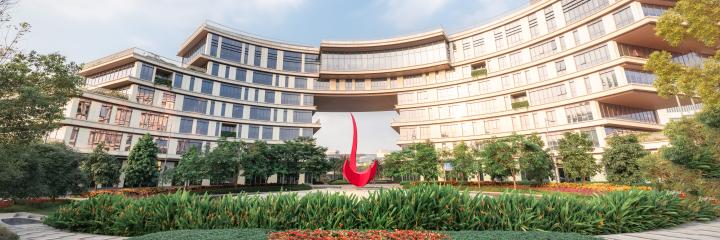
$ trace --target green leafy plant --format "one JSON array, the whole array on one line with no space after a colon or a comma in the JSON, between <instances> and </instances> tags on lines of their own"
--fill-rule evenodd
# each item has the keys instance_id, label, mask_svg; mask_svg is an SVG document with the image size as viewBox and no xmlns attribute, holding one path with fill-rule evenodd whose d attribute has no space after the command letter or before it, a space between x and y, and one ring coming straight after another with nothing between
<instances>
[{"instance_id":1,"label":"green leafy plant","mask_svg":"<svg viewBox=\"0 0 720 240\"><path fill-rule=\"evenodd\" d=\"M516 109L525 108L529 107L529 103L526 99L525 101L520 101L511 103L512 109Z\"/></svg>"},{"instance_id":2,"label":"green leafy plant","mask_svg":"<svg viewBox=\"0 0 720 240\"><path fill-rule=\"evenodd\" d=\"M487 74L487 69L485 68L478 68L480 69L475 69L471 71L471 75L473 78L477 78L482 76L486 76Z\"/></svg>"}]
</instances>

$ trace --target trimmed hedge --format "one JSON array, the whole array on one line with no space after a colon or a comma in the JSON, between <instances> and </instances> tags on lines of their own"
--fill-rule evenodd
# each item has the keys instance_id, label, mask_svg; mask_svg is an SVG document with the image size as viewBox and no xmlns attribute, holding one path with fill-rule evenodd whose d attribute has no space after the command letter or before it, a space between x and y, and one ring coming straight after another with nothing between
<instances>
[{"instance_id":1,"label":"trimmed hedge","mask_svg":"<svg viewBox=\"0 0 720 240\"><path fill-rule=\"evenodd\" d=\"M573 232L583 234L606 234L642 231L669 227L695 220L705 221L716 218L717 207L707 202L683 199L672 193L653 191L637 191L614 192L589 197L555 194L545 195L539 198L511 193L493 197L481 195L471 196L466 192L460 192L450 186L429 185L405 189L385 189L373 192L366 198L338 193L314 192L301 197L296 194L277 194L264 197L243 195L214 198L182 192L170 195L158 195L145 198L135 199L119 196L101 195L63 207L45 220L46 224L57 228L111 235L135 236L155 232L182 229L259 228L280 230L293 229L393 229L450 231L463 230L489 230Z\"/></svg>"},{"instance_id":2,"label":"trimmed hedge","mask_svg":"<svg viewBox=\"0 0 720 240\"><path fill-rule=\"evenodd\" d=\"M251 185L247 186L241 186L225 188L205 189L201 189L193 190L193 192L201 194L205 193L210 194L223 194L240 193L247 192L245 193L268 192L293 191L311 190L313 188L309 185L303 184L298 184L294 185L259 185L255 186Z\"/></svg>"}]
</instances>

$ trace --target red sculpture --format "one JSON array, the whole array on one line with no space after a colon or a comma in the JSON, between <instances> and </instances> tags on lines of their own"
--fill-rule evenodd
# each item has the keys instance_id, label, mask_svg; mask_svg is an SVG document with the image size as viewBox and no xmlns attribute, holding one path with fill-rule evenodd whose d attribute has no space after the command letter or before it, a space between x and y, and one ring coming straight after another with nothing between
<instances>
[{"instance_id":1,"label":"red sculpture","mask_svg":"<svg viewBox=\"0 0 720 240\"><path fill-rule=\"evenodd\" d=\"M357 129L355 120L353 115L351 113L351 117L353 126L353 139L351 151L349 161L346 159L343 166L343 176L352 184L356 186L361 187L365 185L373 179L376 173L377 167L377 160L374 160L370 167L364 171L358 172L356 165L357 136Z\"/></svg>"}]
</instances>

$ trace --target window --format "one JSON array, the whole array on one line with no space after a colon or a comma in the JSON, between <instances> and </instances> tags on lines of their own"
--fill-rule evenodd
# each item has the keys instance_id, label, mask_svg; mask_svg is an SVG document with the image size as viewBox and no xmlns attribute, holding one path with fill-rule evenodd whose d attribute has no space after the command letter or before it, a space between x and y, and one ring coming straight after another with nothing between
<instances>
[{"instance_id":1,"label":"window","mask_svg":"<svg viewBox=\"0 0 720 240\"><path fill-rule=\"evenodd\" d=\"M281 95L281 104L292 105L300 105L300 94L294 93L289 93L283 92Z\"/></svg>"},{"instance_id":2,"label":"window","mask_svg":"<svg viewBox=\"0 0 720 240\"><path fill-rule=\"evenodd\" d=\"M594 66L598 65L610 59L610 57L608 53L608 49L607 45L603 45L593 49L580 54L574 56L575 61L578 71L584 69Z\"/></svg>"},{"instance_id":3,"label":"window","mask_svg":"<svg viewBox=\"0 0 720 240\"><path fill-rule=\"evenodd\" d=\"M580 44L581 43L581 39L578 31L576 30L575 29L572 33L575 43L576 46Z\"/></svg>"},{"instance_id":4,"label":"window","mask_svg":"<svg viewBox=\"0 0 720 240\"><path fill-rule=\"evenodd\" d=\"M196 77L192 76L191 77L188 90L190 91L194 91L195 83L195 78Z\"/></svg>"},{"instance_id":5,"label":"window","mask_svg":"<svg viewBox=\"0 0 720 240\"><path fill-rule=\"evenodd\" d=\"M371 79L371 89L375 90L378 89L386 89L387 87L387 80L384 78L378 78L376 79Z\"/></svg>"},{"instance_id":6,"label":"window","mask_svg":"<svg viewBox=\"0 0 720 240\"><path fill-rule=\"evenodd\" d=\"M554 31L557 27L555 20L555 17L554 12L552 9L552 7L547 7L549 8L545 8L544 10L548 32L550 32Z\"/></svg>"},{"instance_id":7,"label":"window","mask_svg":"<svg viewBox=\"0 0 720 240\"><path fill-rule=\"evenodd\" d=\"M474 52L475 56L479 56L485 51L484 38L479 36L475 36L473 40L473 44Z\"/></svg>"},{"instance_id":8,"label":"window","mask_svg":"<svg viewBox=\"0 0 720 240\"><path fill-rule=\"evenodd\" d=\"M150 105L152 105L155 91L153 89L145 87L139 87L138 89L138 93L136 97L137 102L141 104Z\"/></svg>"},{"instance_id":9,"label":"window","mask_svg":"<svg viewBox=\"0 0 720 240\"><path fill-rule=\"evenodd\" d=\"M274 104L275 102L275 91L265 90L264 102Z\"/></svg>"},{"instance_id":10,"label":"window","mask_svg":"<svg viewBox=\"0 0 720 240\"><path fill-rule=\"evenodd\" d=\"M355 82L355 88L354 90L358 91L365 90L365 84L364 86L365 80L363 79L356 79Z\"/></svg>"},{"instance_id":11,"label":"window","mask_svg":"<svg viewBox=\"0 0 720 240\"><path fill-rule=\"evenodd\" d=\"M285 141L294 139L300 136L298 128L280 128L280 140Z\"/></svg>"},{"instance_id":12,"label":"window","mask_svg":"<svg viewBox=\"0 0 720 240\"><path fill-rule=\"evenodd\" d=\"M318 79L314 81L314 89L317 90L329 90L329 80L319 79Z\"/></svg>"},{"instance_id":13,"label":"window","mask_svg":"<svg viewBox=\"0 0 720 240\"><path fill-rule=\"evenodd\" d=\"M132 110L125 108L117 108L116 115L115 124L122 126L129 126Z\"/></svg>"},{"instance_id":14,"label":"window","mask_svg":"<svg viewBox=\"0 0 720 240\"><path fill-rule=\"evenodd\" d=\"M600 111L603 118L610 118L641 122L650 123L658 123L657 120L656 111L648 109L643 109L611 104L601 103L600 106Z\"/></svg>"},{"instance_id":15,"label":"window","mask_svg":"<svg viewBox=\"0 0 720 240\"><path fill-rule=\"evenodd\" d=\"M616 25L618 29L626 26L629 25L634 22L634 20L631 9L629 6L624 9L619 11L613 15L614 20Z\"/></svg>"},{"instance_id":16,"label":"window","mask_svg":"<svg viewBox=\"0 0 720 240\"><path fill-rule=\"evenodd\" d=\"M219 76L219 64L217 63L212 63L211 71L211 75L215 76Z\"/></svg>"},{"instance_id":17,"label":"window","mask_svg":"<svg viewBox=\"0 0 720 240\"><path fill-rule=\"evenodd\" d=\"M244 82L246 81L246 75L247 73L245 69L236 68L235 75L235 80L236 80Z\"/></svg>"},{"instance_id":18,"label":"window","mask_svg":"<svg viewBox=\"0 0 720 240\"><path fill-rule=\"evenodd\" d=\"M560 84L554 86L548 87L530 92L528 96L531 105L537 105L549 103L558 101L566 99L567 93L564 85Z\"/></svg>"},{"instance_id":19,"label":"window","mask_svg":"<svg viewBox=\"0 0 720 240\"><path fill-rule=\"evenodd\" d=\"M531 59L534 60L540 59L556 53L558 49L554 39L549 41L530 48Z\"/></svg>"},{"instance_id":20,"label":"window","mask_svg":"<svg viewBox=\"0 0 720 240\"><path fill-rule=\"evenodd\" d=\"M183 107L183 111L201 113L201 114L205 114L207 109L207 100L196 98L194 97L184 96Z\"/></svg>"},{"instance_id":21,"label":"window","mask_svg":"<svg viewBox=\"0 0 720 240\"><path fill-rule=\"evenodd\" d=\"M111 105L103 104L102 103L99 114L98 122L105 123L109 123L112 107Z\"/></svg>"},{"instance_id":22,"label":"window","mask_svg":"<svg viewBox=\"0 0 720 240\"><path fill-rule=\"evenodd\" d=\"M593 118L591 108L589 103L585 102L577 105L566 107L565 110L568 124L569 123L575 123L593 120Z\"/></svg>"},{"instance_id":23,"label":"window","mask_svg":"<svg viewBox=\"0 0 720 240\"><path fill-rule=\"evenodd\" d=\"M307 52L304 56L305 60L304 72L310 73L314 73L318 72L319 67L320 63L320 59L319 55L315 54L307 54Z\"/></svg>"},{"instance_id":24,"label":"window","mask_svg":"<svg viewBox=\"0 0 720 240\"><path fill-rule=\"evenodd\" d=\"M233 104L232 113L232 117L234 118L241 119L243 118L243 114L244 106L242 105L237 104Z\"/></svg>"},{"instance_id":25,"label":"window","mask_svg":"<svg viewBox=\"0 0 720 240\"><path fill-rule=\"evenodd\" d=\"M233 138L237 138L237 132L236 130L237 126L236 124L222 123L221 122L220 136L223 137Z\"/></svg>"},{"instance_id":26,"label":"window","mask_svg":"<svg viewBox=\"0 0 720 240\"><path fill-rule=\"evenodd\" d=\"M175 99L175 95L174 93L164 92L163 95L161 102L161 106L164 108L169 109L174 109Z\"/></svg>"},{"instance_id":27,"label":"window","mask_svg":"<svg viewBox=\"0 0 720 240\"><path fill-rule=\"evenodd\" d=\"M147 129L147 130L166 131L167 127L168 116L166 115L159 114L147 112L143 113L141 113L140 123L139 124L140 128Z\"/></svg>"},{"instance_id":28,"label":"window","mask_svg":"<svg viewBox=\"0 0 720 240\"><path fill-rule=\"evenodd\" d=\"M422 85L426 84L426 80L424 76L422 75L411 75L409 76L405 76L403 80L403 83L404 87L409 87Z\"/></svg>"},{"instance_id":29,"label":"window","mask_svg":"<svg viewBox=\"0 0 720 240\"><path fill-rule=\"evenodd\" d=\"M654 82L657 76L650 72L638 71L637 70L625 69L625 74L628 81L628 83L634 84L653 85Z\"/></svg>"},{"instance_id":30,"label":"window","mask_svg":"<svg viewBox=\"0 0 720 240\"><path fill-rule=\"evenodd\" d=\"M314 105L314 97L313 95L305 94L303 97L303 105L306 106L310 106Z\"/></svg>"},{"instance_id":31,"label":"window","mask_svg":"<svg viewBox=\"0 0 720 240\"><path fill-rule=\"evenodd\" d=\"M267 67L268 68L272 69L276 69L277 67L277 58L278 58L276 49L272 49L268 48L268 52Z\"/></svg>"},{"instance_id":32,"label":"window","mask_svg":"<svg viewBox=\"0 0 720 240\"><path fill-rule=\"evenodd\" d=\"M295 80L295 88L300 89L307 89L307 80L306 78L296 77Z\"/></svg>"},{"instance_id":33,"label":"window","mask_svg":"<svg viewBox=\"0 0 720 240\"><path fill-rule=\"evenodd\" d=\"M194 148L198 151L202 151L202 141L198 140L178 139L178 144L176 150L176 154L180 154L179 155L183 154L188 151L192 148Z\"/></svg>"},{"instance_id":34,"label":"window","mask_svg":"<svg viewBox=\"0 0 720 240\"><path fill-rule=\"evenodd\" d=\"M253 65L259 67L261 65L262 49L261 47L257 46L255 48L254 56L254 60Z\"/></svg>"},{"instance_id":35,"label":"window","mask_svg":"<svg viewBox=\"0 0 720 240\"><path fill-rule=\"evenodd\" d=\"M271 113L269 108L259 107L252 106L250 109L250 119L255 120L261 120L270 121L270 117Z\"/></svg>"},{"instance_id":36,"label":"window","mask_svg":"<svg viewBox=\"0 0 720 240\"><path fill-rule=\"evenodd\" d=\"M272 75L267 73L254 71L256 72L253 73L253 83L261 84L263 85L267 85L271 86L272 84Z\"/></svg>"},{"instance_id":37,"label":"window","mask_svg":"<svg viewBox=\"0 0 720 240\"><path fill-rule=\"evenodd\" d=\"M236 62L240 62L241 58L242 46L241 42L236 41L225 37L224 36L221 42L221 47L220 58ZM213 56L215 56L214 53Z\"/></svg>"},{"instance_id":38,"label":"window","mask_svg":"<svg viewBox=\"0 0 720 240\"><path fill-rule=\"evenodd\" d=\"M609 4L607 0L562 0L562 6L563 10L567 24L570 24L578 21L599 11L603 8Z\"/></svg>"},{"instance_id":39,"label":"window","mask_svg":"<svg viewBox=\"0 0 720 240\"><path fill-rule=\"evenodd\" d=\"M564 60L559 61L555 62L556 70L558 74L562 74L566 72L566 66Z\"/></svg>"},{"instance_id":40,"label":"window","mask_svg":"<svg viewBox=\"0 0 720 240\"><path fill-rule=\"evenodd\" d=\"M532 38L534 39L536 37L540 35L540 33L536 15L534 13L529 16L528 15L529 29L530 33Z\"/></svg>"},{"instance_id":41,"label":"window","mask_svg":"<svg viewBox=\"0 0 720 240\"><path fill-rule=\"evenodd\" d=\"M556 116L556 114L554 110L550 110L552 111L546 111L546 125L549 126L553 126L557 125Z\"/></svg>"},{"instance_id":42,"label":"window","mask_svg":"<svg viewBox=\"0 0 720 240\"><path fill-rule=\"evenodd\" d=\"M175 88L181 88L182 86L183 79L183 75L179 73L175 73L174 77L173 86Z\"/></svg>"},{"instance_id":43,"label":"window","mask_svg":"<svg viewBox=\"0 0 720 240\"><path fill-rule=\"evenodd\" d=\"M491 120L485 120L484 122L484 126L486 133L498 133L500 130L498 126L499 121L498 119L495 119Z\"/></svg>"},{"instance_id":44,"label":"window","mask_svg":"<svg viewBox=\"0 0 720 240\"><path fill-rule=\"evenodd\" d=\"M133 68L134 64L131 63L124 66L105 71L91 76L86 78L85 84L91 86L101 84L110 81L130 76Z\"/></svg>"},{"instance_id":45,"label":"window","mask_svg":"<svg viewBox=\"0 0 720 240\"><path fill-rule=\"evenodd\" d=\"M311 123L312 121L312 115L313 115L311 111L306 111L294 110L293 115L293 122L304 123Z\"/></svg>"},{"instance_id":46,"label":"window","mask_svg":"<svg viewBox=\"0 0 720 240\"><path fill-rule=\"evenodd\" d=\"M539 81L542 81L547 79L548 77L548 75L545 64L541 66L538 66L537 69L538 73L538 77Z\"/></svg>"},{"instance_id":47,"label":"window","mask_svg":"<svg viewBox=\"0 0 720 240\"><path fill-rule=\"evenodd\" d=\"M661 16L666 10L667 12L668 7L666 6L655 5L642 3L642 9L645 16Z\"/></svg>"},{"instance_id":48,"label":"window","mask_svg":"<svg viewBox=\"0 0 720 240\"><path fill-rule=\"evenodd\" d=\"M192 133L193 120L194 119L182 117L180 121L179 132L180 133Z\"/></svg>"},{"instance_id":49,"label":"window","mask_svg":"<svg viewBox=\"0 0 720 240\"><path fill-rule=\"evenodd\" d=\"M248 137L250 139L259 139L260 137L260 127L256 125L251 125L249 126Z\"/></svg>"},{"instance_id":50,"label":"window","mask_svg":"<svg viewBox=\"0 0 720 240\"><path fill-rule=\"evenodd\" d=\"M514 52L516 53L512 53L509 55L510 67L512 67L517 66L523 63L522 59L522 55L521 52Z\"/></svg>"},{"instance_id":51,"label":"window","mask_svg":"<svg viewBox=\"0 0 720 240\"><path fill-rule=\"evenodd\" d=\"M203 135L207 135L208 133L208 131L209 121L205 120L197 120L196 123L196 127L195 134Z\"/></svg>"},{"instance_id":52,"label":"window","mask_svg":"<svg viewBox=\"0 0 720 240\"><path fill-rule=\"evenodd\" d=\"M213 86L213 82L209 80L202 80L201 89L201 93L210 94L212 94Z\"/></svg>"},{"instance_id":53,"label":"window","mask_svg":"<svg viewBox=\"0 0 720 240\"><path fill-rule=\"evenodd\" d=\"M605 35L605 31L604 26L602 20L599 20L599 21L592 23L587 26L589 34L591 40L593 40Z\"/></svg>"},{"instance_id":54,"label":"window","mask_svg":"<svg viewBox=\"0 0 720 240\"><path fill-rule=\"evenodd\" d=\"M506 42L504 38L504 34L503 34L502 30L495 30L494 34L496 50L504 49L506 46Z\"/></svg>"},{"instance_id":55,"label":"window","mask_svg":"<svg viewBox=\"0 0 720 240\"><path fill-rule=\"evenodd\" d=\"M153 81L154 67L154 66L143 63L142 64L140 74L140 79L149 81Z\"/></svg>"},{"instance_id":56,"label":"window","mask_svg":"<svg viewBox=\"0 0 720 240\"><path fill-rule=\"evenodd\" d=\"M619 86L615 74L613 70L603 72L599 74L603 88L603 90L611 89Z\"/></svg>"},{"instance_id":57,"label":"window","mask_svg":"<svg viewBox=\"0 0 720 240\"><path fill-rule=\"evenodd\" d=\"M505 26L505 30L507 41L509 46L512 46L517 44L523 41L522 36L522 30L521 25L519 20L515 22Z\"/></svg>"},{"instance_id":58,"label":"window","mask_svg":"<svg viewBox=\"0 0 720 240\"><path fill-rule=\"evenodd\" d=\"M287 71L300 72L301 70L301 53L286 51L284 52L283 61L283 70Z\"/></svg>"},{"instance_id":59,"label":"window","mask_svg":"<svg viewBox=\"0 0 720 240\"><path fill-rule=\"evenodd\" d=\"M226 84L222 83L220 87L220 96L238 99L240 99L241 95L241 89L239 86L230 84Z\"/></svg>"},{"instance_id":60,"label":"window","mask_svg":"<svg viewBox=\"0 0 720 240\"><path fill-rule=\"evenodd\" d=\"M122 133L118 132L103 130L91 130L89 136L88 142L90 146L94 147L101 143L102 143L111 150L115 151L119 150L122 138Z\"/></svg>"}]
</instances>

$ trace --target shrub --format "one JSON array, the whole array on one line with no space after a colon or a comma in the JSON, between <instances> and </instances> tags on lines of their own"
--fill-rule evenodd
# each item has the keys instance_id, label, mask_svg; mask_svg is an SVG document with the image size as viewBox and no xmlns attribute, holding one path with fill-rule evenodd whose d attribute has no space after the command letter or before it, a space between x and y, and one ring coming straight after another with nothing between
<instances>
[{"instance_id":1,"label":"shrub","mask_svg":"<svg viewBox=\"0 0 720 240\"><path fill-rule=\"evenodd\" d=\"M351 230L288 230L290 231L277 232L271 233L268 238L274 240L282 240L331 239L413 239L438 240L449 239L446 235L441 233L428 231L400 230L389 231L387 230L369 230L365 231Z\"/></svg>"},{"instance_id":2,"label":"shrub","mask_svg":"<svg viewBox=\"0 0 720 240\"><path fill-rule=\"evenodd\" d=\"M343 179L339 179L331 181L329 184L334 185L342 185L349 184L349 183L346 179L342 178Z\"/></svg>"},{"instance_id":3,"label":"shrub","mask_svg":"<svg viewBox=\"0 0 720 240\"><path fill-rule=\"evenodd\" d=\"M252 240L266 240L267 230L261 229L215 229L213 230L180 230L159 232L132 238L129 240L164 240L168 239L179 240L233 240L237 239Z\"/></svg>"},{"instance_id":4,"label":"shrub","mask_svg":"<svg viewBox=\"0 0 720 240\"><path fill-rule=\"evenodd\" d=\"M174 193L181 189L194 193L205 194L223 194L249 192L247 193L264 192L291 191L311 190L313 188L309 185L304 184L294 185L270 184L265 184L263 185L226 185L204 186L174 187L156 187L134 188L127 188L105 189L97 190L88 192L87 196L91 197L104 194L119 195L134 197L142 197L160 194L169 194Z\"/></svg>"},{"instance_id":5,"label":"shrub","mask_svg":"<svg viewBox=\"0 0 720 240\"><path fill-rule=\"evenodd\" d=\"M449 186L428 185L405 189L384 189L372 192L365 198L339 193L314 192L301 197L296 194L276 194L263 197L242 195L213 198L182 192L170 195L157 195L145 198L135 199L118 196L101 195L63 207L45 220L46 224L58 228L113 235L134 236L155 232L182 229L263 228L279 230L294 229L389 229L454 231L459 230L493 230L573 232L583 234L605 234L641 231L668 227L695 220L714 220L716 207L705 201L684 199L673 193L635 190L583 197L568 195L552 194L539 197L510 193L494 197L481 195L471 196L466 192L460 192Z\"/></svg>"},{"instance_id":6,"label":"shrub","mask_svg":"<svg viewBox=\"0 0 720 240\"><path fill-rule=\"evenodd\" d=\"M511 103L512 110L513 109L525 108L529 107L529 103L526 99L525 101L520 101Z\"/></svg>"},{"instance_id":7,"label":"shrub","mask_svg":"<svg viewBox=\"0 0 720 240\"><path fill-rule=\"evenodd\" d=\"M0 226L0 240L17 240L20 238L16 234L5 227L1 225Z\"/></svg>"},{"instance_id":8,"label":"shrub","mask_svg":"<svg viewBox=\"0 0 720 240\"><path fill-rule=\"evenodd\" d=\"M442 232L448 235L451 239L460 240L505 240L528 239L557 240L589 240L598 239L600 238L572 233L547 232L533 231L461 231L456 231L454 232Z\"/></svg>"}]
</instances>

